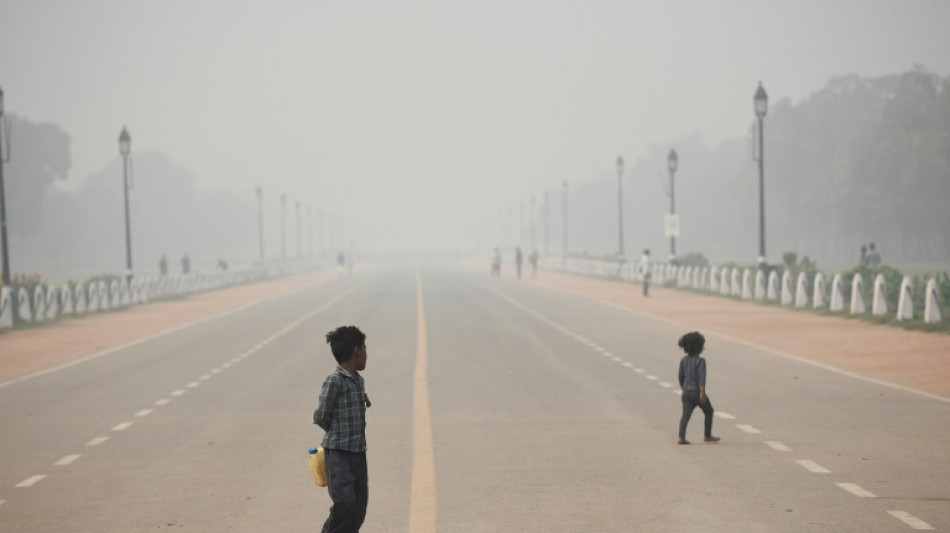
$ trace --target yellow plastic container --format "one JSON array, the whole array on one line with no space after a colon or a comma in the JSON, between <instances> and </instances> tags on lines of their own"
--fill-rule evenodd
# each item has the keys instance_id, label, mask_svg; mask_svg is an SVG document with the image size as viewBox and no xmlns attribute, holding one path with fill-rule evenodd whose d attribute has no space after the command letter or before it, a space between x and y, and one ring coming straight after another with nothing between
<instances>
[{"instance_id":1,"label":"yellow plastic container","mask_svg":"<svg viewBox=\"0 0 950 533\"><path fill-rule=\"evenodd\" d=\"M315 482L319 487L327 487L327 476L325 462L324 448L322 446L317 448L310 448L308 458L309 466Z\"/></svg>"}]
</instances>

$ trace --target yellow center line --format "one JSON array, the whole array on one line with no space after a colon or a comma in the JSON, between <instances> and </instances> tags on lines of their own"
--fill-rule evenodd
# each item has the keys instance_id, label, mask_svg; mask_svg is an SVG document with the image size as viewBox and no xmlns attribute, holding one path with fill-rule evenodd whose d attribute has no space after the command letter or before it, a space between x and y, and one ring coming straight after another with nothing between
<instances>
[{"instance_id":1,"label":"yellow center line","mask_svg":"<svg viewBox=\"0 0 950 533\"><path fill-rule=\"evenodd\" d=\"M409 520L409 533L427 533L436 531L436 492L434 458L430 408L428 390L426 329L421 276L417 270L417 350L414 374L413 417L413 454L411 488Z\"/></svg>"}]
</instances>

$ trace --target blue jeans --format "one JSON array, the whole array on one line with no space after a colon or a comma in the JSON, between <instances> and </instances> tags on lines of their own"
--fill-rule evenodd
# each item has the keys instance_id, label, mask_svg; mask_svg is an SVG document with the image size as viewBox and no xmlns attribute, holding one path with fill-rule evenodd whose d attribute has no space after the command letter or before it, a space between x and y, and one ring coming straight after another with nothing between
<instances>
[{"instance_id":1,"label":"blue jeans","mask_svg":"<svg viewBox=\"0 0 950 533\"><path fill-rule=\"evenodd\" d=\"M699 406L705 415L704 428L704 436L707 437L711 436L714 409L707 394L705 403L699 403L699 391L684 391L682 394L682 404L683 408L682 415L679 426L679 437L685 438L686 428L694 409Z\"/></svg>"},{"instance_id":2,"label":"blue jeans","mask_svg":"<svg viewBox=\"0 0 950 533\"><path fill-rule=\"evenodd\" d=\"M368 501L368 472L365 452L359 453L333 449L325 449L325 458L328 480L327 488L333 503L329 516L322 528L322 533L357 533L365 518Z\"/></svg>"}]
</instances>

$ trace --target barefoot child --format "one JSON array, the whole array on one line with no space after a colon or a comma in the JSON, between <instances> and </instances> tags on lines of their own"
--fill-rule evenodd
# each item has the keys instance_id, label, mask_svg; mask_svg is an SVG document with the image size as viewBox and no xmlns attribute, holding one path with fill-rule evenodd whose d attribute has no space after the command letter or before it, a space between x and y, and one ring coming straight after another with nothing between
<instances>
[{"instance_id":1,"label":"barefoot child","mask_svg":"<svg viewBox=\"0 0 950 533\"><path fill-rule=\"evenodd\" d=\"M705 388L706 382L706 360L699 355L704 351L705 338L698 332L691 332L682 336L678 344L687 353L680 361L678 378L682 391L681 397L683 410L679 426L679 437L678 444L683 445L691 444L685 439L686 429L694 408L699 406L705 415L704 428L704 442L717 442L721 439L711 434L714 410L706 394Z\"/></svg>"}]
</instances>

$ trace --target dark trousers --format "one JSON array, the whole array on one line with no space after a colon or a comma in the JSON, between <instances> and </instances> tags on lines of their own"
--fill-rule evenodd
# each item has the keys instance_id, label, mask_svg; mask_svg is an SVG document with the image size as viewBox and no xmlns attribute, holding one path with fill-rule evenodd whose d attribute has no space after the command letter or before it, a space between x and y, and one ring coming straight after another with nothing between
<instances>
[{"instance_id":1,"label":"dark trousers","mask_svg":"<svg viewBox=\"0 0 950 533\"><path fill-rule=\"evenodd\" d=\"M327 488L333 503L328 518L322 527L322 533L354 533L358 532L365 518L368 501L368 472L365 452L359 453L333 449L325 449L325 458L328 480Z\"/></svg>"},{"instance_id":2,"label":"dark trousers","mask_svg":"<svg viewBox=\"0 0 950 533\"><path fill-rule=\"evenodd\" d=\"M649 287L652 275L648 273L643 276L642 289L643 296L648 296L649 291Z\"/></svg>"},{"instance_id":3,"label":"dark trousers","mask_svg":"<svg viewBox=\"0 0 950 533\"><path fill-rule=\"evenodd\" d=\"M704 436L707 437L711 436L714 409L708 396L707 395L705 403L700 403L699 398L699 391L684 391L682 394L682 404L683 408L682 415L679 426L679 437L685 438L686 428L690 419L694 409L699 406L705 415L704 426Z\"/></svg>"}]
</instances>

